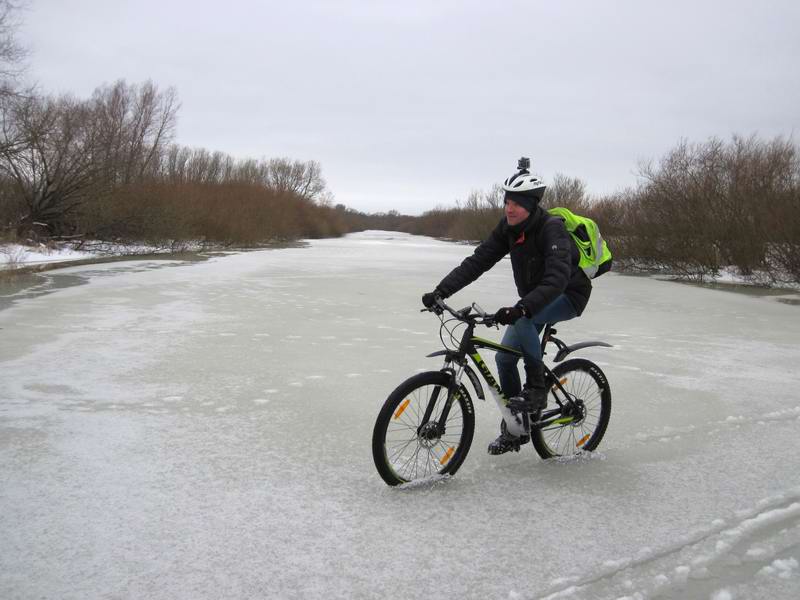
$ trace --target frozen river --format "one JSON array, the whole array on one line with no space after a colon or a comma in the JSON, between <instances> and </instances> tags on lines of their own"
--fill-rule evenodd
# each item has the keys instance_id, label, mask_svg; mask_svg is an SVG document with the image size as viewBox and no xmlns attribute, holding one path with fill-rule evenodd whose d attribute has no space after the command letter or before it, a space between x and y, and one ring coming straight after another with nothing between
<instances>
[{"instance_id":1,"label":"frozen river","mask_svg":"<svg viewBox=\"0 0 800 600\"><path fill-rule=\"evenodd\" d=\"M37 277L36 287L6 291L0 318L0 598L133 598L184 599L255 598L609 598L797 599L800 589L800 308L779 297L726 292L662 281L611 274L598 279L586 315L559 328L565 342L604 338L614 349L590 349L581 354L600 363L612 383L613 407L608 433L596 454L570 462L541 461L529 445L517 454L489 457L484 448L497 435L498 417L494 403L476 400L477 426L472 451L456 477L416 489L389 489L375 472L370 451L371 427L384 398L405 377L440 365L424 355L439 348L437 319L419 312L419 299L472 248L404 234L367 232L299 248L235 254L197 263L150 261L63 268ZM453 306L477 301L488 310L516 301L509 263L505 261L453 299ZM498 340L502 332L486 329L480 334Z\"/></svg>"}]
</instances>

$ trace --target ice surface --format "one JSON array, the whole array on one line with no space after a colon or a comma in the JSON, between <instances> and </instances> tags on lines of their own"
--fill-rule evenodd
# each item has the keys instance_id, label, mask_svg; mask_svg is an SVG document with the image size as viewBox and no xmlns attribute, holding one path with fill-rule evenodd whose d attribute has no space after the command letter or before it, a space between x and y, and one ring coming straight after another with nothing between
<instances>
[{"instance_id":1,"label":"ice surface","mask_svg":"<svg viewBox=\"0 0 800 600\"><path fill-rule=\"evenodd\" d=\"M800 308L764 298L611 273L598 280L586 315L557 328L565 342L602 338L616 347L583 351L603 367L612 384L613 406L610 427L597 454L575 460L541 462L529 446L516 455L488 456L484 447L497 435L498 417L493 403L475 400L477 427L472 451L456 476L391 490L377 477L370 453L371 426L384 399L405 377L440 364L424 355L439 348L437 319L419 312L419 299L472 248L398 233L365 232L300 248L236 254L168 268L148 268L126 263L72 267L42 274L42 293L19 296L0 316L0 598L584 598L800 598L800 419ZM476 301L488 310L515 300L509 262L505 260L452 301L457 306ZM499 330L480 332L499 341Z\"/></svg>"}]
</instances>

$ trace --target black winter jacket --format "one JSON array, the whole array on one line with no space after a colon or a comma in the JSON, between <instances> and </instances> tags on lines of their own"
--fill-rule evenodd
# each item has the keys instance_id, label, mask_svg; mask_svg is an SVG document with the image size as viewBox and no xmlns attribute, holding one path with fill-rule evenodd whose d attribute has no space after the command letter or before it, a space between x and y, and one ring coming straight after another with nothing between
<instances>
[{"instance_id":1,"label":"black winter jacket","mask_svg":"<svg viewBox=\"0 0 800 600\"><path fill-rule=\"evenodd\" d=\"M521 234L514 233L504 217L486 240L477 247L474 252L444 278L437 287L446 296L450 296L470 284L510 252L514 280L523 305L531 315L535 315L564 292L579 316L583 312L590 296L592 287L590 280L578 266L579 254L576 246L569 236L562 219L551 215L537 206Z\"/></svg>"}]
</instances>

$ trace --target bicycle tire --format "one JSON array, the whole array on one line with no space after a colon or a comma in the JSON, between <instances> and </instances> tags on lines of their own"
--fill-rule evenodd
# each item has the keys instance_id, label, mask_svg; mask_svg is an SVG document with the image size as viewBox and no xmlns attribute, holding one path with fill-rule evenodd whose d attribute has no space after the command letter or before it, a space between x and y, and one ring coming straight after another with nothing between
<instances>
[{"instance_id":1,"label":"bicycle tire","mask_svg":"<svg viewBox=\"0 0 800 600\"><path fill-rule=\"evenodd\" d=\"M544 459L578 454L585 451L593 451L598 447L606 431L610 419L611 403L611 390L606 376L597 365L586 359L576 358L557 365L552 371L563 387L570 395L583 402L585 409L584 417L578 421L564 424L553 425L544 429L534 429L531 433L531 441L537 453ZM556 388L553 384L550 389L550 401L552 404Z\"/></svg>"},{"instance_id":2,"label":"bicycle tire","mask_svg":"<svg viewBox=\"0 0 800 600\"><path fill-rule=\"evenodd\" d=\"M372 447L374 463L382 479L391 486L427 479L437 475L453 475L461 466L469 451L474 433L475 420L472 402L465 388L461 385L454 392L458 395L451 407L445 430L440 437L426 438L418 432L422 417L434 391L438 389L432 419L437 422L446 401L451 375L438 371L428 371L411 377L399 385L387 398L376 420L373 432Z\"/></svg>"}]
</instances>

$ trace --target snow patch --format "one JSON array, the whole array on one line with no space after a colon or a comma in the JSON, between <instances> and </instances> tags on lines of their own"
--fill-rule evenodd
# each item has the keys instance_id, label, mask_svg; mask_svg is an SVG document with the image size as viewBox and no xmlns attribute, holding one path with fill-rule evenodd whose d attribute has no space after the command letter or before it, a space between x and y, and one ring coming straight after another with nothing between
<instances>
[{"instance_id":1,"label":"snow patch","mask_svg":"<svg viewBox=\"0 0 800 600\"><path fill-rule=\"evenodd\" d=\"M793 576L794 572L798 567L798 561L793 557L786 559L776 559L769 565L762 568L757 575L769 577L776 576L781 579L789 579Z\"/></svg>"},{"instance_id":2,"label":"snow patch","mask_svg":"<svg viewBox=\"0 0 800 600\"><path fill-rule=\"evenodd\" d=\"M53 247L49 247L43 244L33 247L24 246L17 244L2 244L0 248L0 269L13 269L21 267L52 263L80 260L94 257L93 253L77 251L65 245Z\"/></svg>"}]
</instances>

